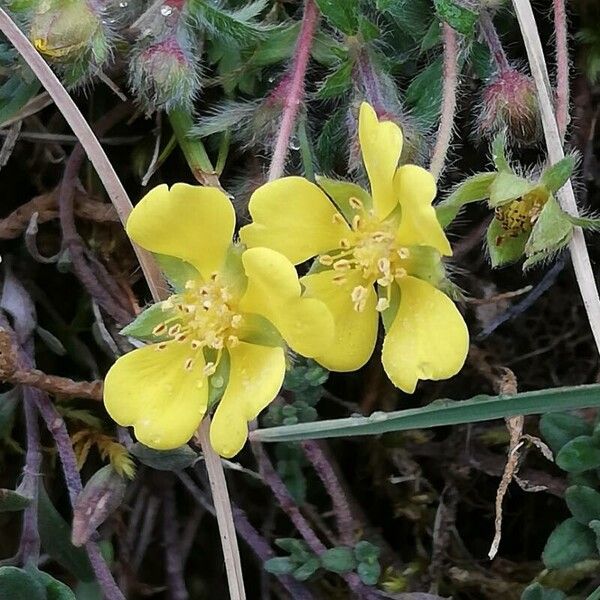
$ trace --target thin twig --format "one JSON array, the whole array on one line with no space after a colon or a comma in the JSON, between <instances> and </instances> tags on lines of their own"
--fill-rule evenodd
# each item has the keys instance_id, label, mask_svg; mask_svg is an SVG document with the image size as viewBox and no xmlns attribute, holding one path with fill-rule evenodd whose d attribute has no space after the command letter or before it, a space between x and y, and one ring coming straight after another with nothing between
<instances>
[{"instance_id":1,"label":"thin twig","mask_svg":"<svg viewBox=\"0 0 600 600\"><path fill-rule=\"evenodd\" d=\"M228 577L229 588L231 600L242 600L246 599L239 551L235 529L224 472L220 459L211 446L209 436L210 418L205 416L198 431L198 438L203 451L204 459L209 478L211 490L213 497L223 550L225 566Z\"/></svg>"},{"instance_id":2,"label":"thin twig","mask_svg":"<svg viewBox=\"0 0 600 600\"><path fill-rule=\"evenodd\" d=\"M565 157L551 99L551 89L541 42L532 9L529 0L512 0L525 43L531 70L536 86L549 159L553 164ZM581 228L575 227L569 247L577 281L597 348L600 353L600 300L595 282L595 278ZM569 180L557 194L562 208L573 215L579 215L572 185Z\"/></svg>"},{"instance_id":3,"label":"thin twig","mask_svg":"<svg viewBox=\"0 0 600 600\"><path fill-rule=\"evenodd\" d=\"M567 34L567 20L565 4L565 0L553 0L553 7L555 38L556 66L556 120L561 140L564 142L567 127L569 123L569 97L570 93L569 84L569 58Z\"/></svg>"},{"instance_id":4,"label":"thin twig","mask_svg":"<svg viewBox=\"0 0 600 600\"><path fill-rule=\"evenodd\" d=\"M443 28L443 46L444 50L442 103L440 119L434 148L432 154L430 166L430 171L437 181L443 171L452 136L457 102L458 70L458 50L457 33L445 22Z\"/></svg>"},{"instance_id":5,"label":"thin twig","mask_svg":"<svg viewBox=\"0 0 600 600\"><path fill-rule=\"evenodd\" d=\"M319 19L319 13L314 0L306 0L301 28L295 50L290 77L290 83L284 98L284 106L278 135L272 157L268 177L269 181L279 178L284 173L285 163L288 152L289 143L295 126L296 117L304 96L304 82L314 35Z\"/></svg>"},{"instance_id":6,"label":"thin twig","mask_svg":"<svg viewBox=\"0 0 600 600\"><path fill-rule=\"evenodd\" d=\"M0 9L0 29L21 55L46 89L84 148L118 213L124 223L133 206L128 196L99 142L81 113L59 80L25 36L4 10ZM162 279L156 263L149 253L134 245L134 249L153 294L160 295L160 283Z\"/></svg>"}]
</instances>

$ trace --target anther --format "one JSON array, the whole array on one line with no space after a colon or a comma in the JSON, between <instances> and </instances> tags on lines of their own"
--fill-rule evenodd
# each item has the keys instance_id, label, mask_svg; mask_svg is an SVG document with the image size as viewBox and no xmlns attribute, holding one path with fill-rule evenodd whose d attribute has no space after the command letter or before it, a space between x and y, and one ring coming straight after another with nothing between
<instances>
[{"instance_id":1,"label":"anther","mask_svg":"<svg viewBox=\"0 0 600 600\"><path fill-rule=\"evenodd\" d=\"M240 341L238 337L234 335L230 335L229 337L228 335L228 346L231 347L235 347L239 345Z\"/></svg>"},{"instance_id":2,"label":"anther","mask_svg":"<svg viewBox=\"0 0 600 600\"><path fill-rule=\"evenodd\" d=\"M401 267L399 268L397 268L394 272L394 277L397 278L402 278L406 276L407 276L407 270Z\"/></svg>"},{"instance_id":3,"label":"anther","mask_svg":"<svg viewBox=\"0 0 600 600\"><path fill-rule=\"evenodd\" d=\"M329 255L320 255L318 259L319 263L323 265L324 266L331 266L333 263L333 257Z\"/></svg>"},{"instance_id":4,"label":"anther","mask_svg":"<svg viewBox=\"0 0 600 600\"><path fill-rule=\"evenodd\" d=\"M234 314L231 318L231 324L232 328L239 328L242 324L243 317L239 314Z\"/></svg>"},{"instance_id":5,"label":"anther","mask_svg":"<svg viewBox=\"0 0 600 600\"><path fill-rule=\"evenodd\" d=\"M191 341L190 345L192 350L196 350L200 348L202 344L202 342L198 340L195 339Z\"/></svg>"},{"instance_id":6,"label":"anther","mask_svg":"<svg viewBox=\"0 0 600 600\"><path fill-rule=\"evenodd\" d=\"M345 250L346 250L351 248L351 244L349 240L345 238L342 238L339 243L340 247L341 248Z\"/></svg>"},{"instance_id":7,"label":"anther","mask_svg":"<svg viewBox=\"0 0 600 600\"><path fill-rule=\"evenodd\" d=\"M389 308L390 304L389 300L386 298L379 298L379 299L376 305L376 309L378 312L382 312Z\"/></svg>"},{"instance_id":8,"label":"anther","mask_svg":"<svg viewBox=\"0 0 600 600\"><path fill-rule=\"evenodd\" d=\"M410 256L410 252L409 248L404 247L400 247L402 248L397 249L397 253L400 258L403 259L408 259Z\"/></svg>"},{"instance_id":9,"label":"anther","mask_svg":"<svg viewBox=\"0 0 600 600\"><path fill-rule=\"evenodd\" d=\"M181 325L178 323L169 328L168 331L169 336L174 337L181 332Z\"/></svg>"},{"instance_id":10,"label":"anther","mask_svg":"<svg viewBox=\"0 0 600 600\"><path fill-rule=\"evenodd\" d=\"M207 376L213 375L216 371L216 363L212 362L207 362L203 370L204 374Z\"/></svg>"},{"instance_id":11,"label":"anther","mask_svg":"<svg viewBox=\"0 0 600 600\"><path fill-rule=\"evenodd\" d=\"M160 335L164 334L167 329L167 327L165 323L160 323L159 325L155 326L153 330L152 331L153 335Z\"/></svg>"},{"instance_id":12,"label":"anther","mask_svg":"<svg viewBox=\"0 0 600 600\"><path fill-rule=\"evenodd\" d=\"M349 199L349 203L351 207L355 210L363 210L364 206L362 202L359 198L355 197L350 197Z\"/></svg>"},{"instance_id":13,"label":"anther","mask_svg":"<svg viewBox=\"0 0 600 600\"><path fill-rule=\"evenodd\" d=\"M333 269L336 271L341 272L345 272L351 269L352 265L351 264L347 259L340 259L333 263Z\"/></svg>"},{"instance_id":14,"label":"anther","mask_svg":"<svg viewBox=\"0 0 600 600\"><path fill-rule=\"evenodd\" d=\"M166 342L162 342L158 344L157 343L156 349L159 351L166 349L167 345Z\"/></svg>"},{"instance_id":15,"label":"anther","mask_svg":"<svg viewBox=\"0 0 600 600\"><path fill-rule=\"evenodd\" d=\"M362 223L362 219L361 219L360 215L354 215L354 216L352 220L352 227L354 230L358 230L360 227Z\"/></svg>"},{"instance_id":16,"label":"anther","mask_svg":"<svg viewBox=\"0 0 600 600\"><path fill-rule=\"evenodd\" d=\"M334 276L332 280L334 284L338 285L342 285L346 283L348 281L347 280L346 276L339 274L341 275L338 275Z\"/></svg>"},{"instance_id":17,"label":"anther","mask_svg":"<svg viewBox=\"0 0 600 600\"><path fill-rule=\"evenodd\" d=\"M368 290L363 286L357 286L352 290L351 297L353 302L354 308L357 312L361 312L365 310L368 294Z\"/></svg>"},{"instance_id":18,"label":"anther","mask_svg":"<svg viewBox=\"0 0 600 600\"><path fill-rule=\"evenodd\" d=\"M184 333L179 333L175 336L175 340L180 343L182 343L187 339L187 335Z\"/></svg>"},{"instance_id":19,"label":"anther","mask_svg":"<svg viewBox=\"0 0 600 600\"><path fill-rule=\"evenodd\" d=\"M186 289L190 290L194 288L196 284L194 281L195 280L187 280L185 283L185 289Z\"/></svg>"},{"instance_id":20,"label":"anther","mask_svg":"<svg viewBox=\"0 0 600 600\"><path fill-rule=\"evenodd\" d=\"M193 367L194 362L192 358L187 358L185 361L184 365L184 369L188 371L191 371Z\"/></svg>"},{"instance_id":21,"label":"anther","mask_svg":"<svg viewBox=\"0 0 600 600\"><path fill-rule=\"evenodd\" d=\"M332 223L340 225L345 223L343 216L336 212L336 213L333 214L332 219Z\"/></svg>"}]
</instances>

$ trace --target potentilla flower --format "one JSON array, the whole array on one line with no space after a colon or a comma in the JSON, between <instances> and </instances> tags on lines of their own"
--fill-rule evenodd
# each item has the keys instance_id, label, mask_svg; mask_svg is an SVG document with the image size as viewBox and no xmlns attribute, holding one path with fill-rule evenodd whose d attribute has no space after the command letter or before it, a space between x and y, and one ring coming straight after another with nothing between
<instances>
[{"instance_id":1,"label":"potentilla flower","mask_svg":"<svg viewBox=\"0 0 600 600\"><path fill-rule=\"evenodd\" d=\"M451 255L450 246L431 205L436 193L435 182L430 173L415 165L397 166L403 144L401 130L392 122L380 122L371 106L363 102L360 110L359 136L362 155L371 186L371 194L351 183L319 178L320 187L302 178L288 177L268 183L257 190L250 199L249 209L254 222L240 230L241 239L250 247L266 246L283 253L296 264L318 257L309 273L300 280L307 294L324 301L335 318L334 343L314 358L329 370L350 371L363 366L374 351L378 327L378 314L382 315L386 333L382 353L383 365L393 384L412 394L419 379L439 380L453 376L463 365L468 348L468 332L463 319L453 302L438 288L445 278L441 257Z\"/></svg>"},{"instance_id":2,"label":"potentilla flower","mask_svg":"<svg viewBox=\"0 0 600 600\"><path fill-rule=\"evenodd\" d=\"M333 319L322 301L301 297L301 289L294 266L285 256L271 249L257 247L246 251L231 242L235 226L235 212L229 199L221 192L213 188L176 184L170 189L163 184L146 195L131 213L126 228L131 239L142 247L157 254L175 288L172 296L141 314L124 332L154 341L119 358L109 371L105 380L104 401L110 416L120 425L133 426L137 437L143 444L156 449L171 449L186 443L193 435L205 414L222 392L211 426L210 437L213 447L221 456L231 457L241 449L247 437L247 423L272 401L281 387L286 367L283 339L298 353L311 357L321 352L333 337Z\"/></svg>"}]
</instances>

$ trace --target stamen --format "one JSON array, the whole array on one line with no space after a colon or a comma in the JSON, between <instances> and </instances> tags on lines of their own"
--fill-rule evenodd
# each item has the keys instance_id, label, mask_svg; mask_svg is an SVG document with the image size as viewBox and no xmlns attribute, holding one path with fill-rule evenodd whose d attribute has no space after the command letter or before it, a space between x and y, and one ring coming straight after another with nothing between
<instances>
[{"instance_id":1,"label":"stamen","mask_svg":"<svg viewBox=\"0 0 600 600\"><path fill-rule=\"evenodd\" d=\"M216 371L216 363L212 362L207 362L203 370L204 374L207 376L213 375Z\"/></svg>"},{"instance_id":2,"label":"stamen","mask_svg":"<svg viewBox=\"0 0 600 600\"><path fill-rule=\"evenodd\" d=\"M333 269L336 271L340 272L344 272L349 271L352 267L352 265L350 261L346 259L341 259L336 261L333 265Z\"/></svg>"},{"instance_id":3,"label":"stamen","mask_svg":"<svg viewBox=\"0 0 600 600\"><path fill-rule=\"evenodd\" d=\"M339 243L340 247L341 248L345 250L346 250L351 248L351 244L349 240L345 238L342 238Z\"/></svg>"},{"instance_id":4,"label":"stamen","mask_svg":"<svg viewBox=\"0 0 600 600\"><path fill-rule=\"evenodd\" d=\"M167 345L166 342L161 342L156 345L157 352L158 351L160 351L166 349Z\"/></svg>"},{"instance_id":5,"label":"stamen","mask_svg":"<svg viewBox=\"0 0 600 600\"><path fill-rule=\"evenodd\" d=\"M362 202L359 198L355 197L350 197L349 200L349 205L355 210L363 210L364 206Z\"/></svg>"},{"instance_id":6,"label":"stamen","mask_svg":"<svg viewBox=\"0 0 600 600\"><path fill-rule=\"evenodd\" d=\"M358 312L362 312L365 308L368 295L368 290L363 286L357 286L352 290L351 297L353 304L354 309Z\"/></svg>"},{"instance_id":7,"label":"stamen","mask_svg":"<svg viewBox=\"0 0 600 600\"><path fill-rule=\"evenodd\" d=\"M219 273L217 272L213 272L210 276L211 281L216 282L219 276Z\"/></svg>"},{"instance_id":8,"label":"stamen","mask_svg":"<svg viewBox=\"0 0 600 600\"><path fill-rule=\"evenodd\" d=\"M193 340L192 340L190 345L192 350L196 350L200 348L202 346L202 342L199 340L195 339Z\"/></svg>"},{"instance_id":9,"label":"stamen","mask_svg":"<svg viewBox=\"0 0 600 600\"><path fill-rule=\"evenodd\" d=\"M152 334L158 336L164 334L167 329L167 325L163 322L153 328L155 329L152 330Z\"/></svg>"},{"instance_id":10,"label":"stamen","mask_svg":"<svg viewBox=\"0 0 600 600\"><path fill-rule=\"evenodd\" d=\"M407 272L405 268L400 267L396 269L394 273L394 277L398 279L407 276Z\"/></svg>"},{"instance_id":11,"label":"stamen","mask_svg":"<svg viewBox=\"0 0 600 600\"><path fill-rule=\"evenodd\" d=\"M338 285L342 285L346 283L347 282L347 278L343 275L335 275L332 280L334 284Z\"/></svg>"},{"instance_id":12,"label":"stamen","mask_svg":"<svg viewBox=\"0 0 600 600\"><path fill-rule=\"evenodd\" d=\"M178 333L175 337L175 341L182 343L187 339L187 335L184 333Z\"/></svg>"},{"instance_id":13,"label":"stamen","mask_svg":"<svg viewBox=\"0 0 600 600\"><path fill-rule=\"evenodd\" d=\"M188 371L191 371L193 367L194 362L192 358L187 358L185 361L184 365L184 369Z\"/></svg>"},{"instance_id":14,"label":"stamen","mask_svg":"<svg viewBox=\"0 0 600 600\"><path fill-rule=\"evenodd\" d=\"M332 223L340 225L345 223L345 221L342 215L336 212L336 213L333 214L332 219Z\"/></svg>"},{"instance_id":15,"label":"stamen","mask_svg":"<svg viewBox=\"0 0 600 600\"><path fill-rule=\"evenodd\" d=\"M181 325L178 323L169 328L168 330L168 334L169 336L174 337L181 331Z\"/></svg>"},{"instance_id":16,"label":"stamen","mask_svg":"<svg viewBox=\"0 0 600 600\"><path fill-rule=\"evenodd\" d=\"M378 260L377 264L379 271L387 275L390 271L390 262L389 258L385 257L383 257Z\"/></svg>"},{"instance_id":17,"label":"stamen","mask_svg":"<svg viewBox=\"0 0 600 600\"><path fill-rule=\"evenodd\" d=\"M409 248L404 247L400 247L402 248L397 249L397 253L400 258L403 259L408 259L410 256L410 252Z\"/></svg>"},{"instance_id":18,"label":"stamen","mask_svg":"<svg viewBox=\"0 0 600 600\"><path fill-rule=\"evenodd\" d=\"M238 328L242 325L243 317L239 314L235 314L231 319L231 326L234 328Z\"/></svg>"},{"instance_id":19,"label":"stamen","mask_svg":"<svg viewBox=\"0 0 600 600\"><path fill-rule=\"evenodd\" d=\"M192 288L193 290L196 285L196 282L193 280L187 280L185 283L185 289L191 290Z\"/></svg>"},{"instance_id":20,"label":"stamen","mask_svg":"<svg viewBox=\"0 0 600 600\"><path fill-rule=\"evenodd\" d=\"M352 220L352 229L354 230L358 230L362 224L362 220L360 215L354 215L353 219Z\"/></svg>"},{"instance_id":21,"label":"stamen","mask_svg":"<svg viewBox=\"0 0 600 600\"><path fill-rule=\"evenodd\" d=\"M228 335L228 346L233 348L239 345L240 341L238 337L234 335L230 335L229 337Z\"/></svg>"},{"instance_id":22,"label":"stamen","mask_svg":"<svg viewBox=\"0 0 600 600\"><path fill-rule=\"evenodd\" d=\"M333 257L329 255L321 255L318 260L320 261L318 262L324 266L331 266L333 263Z\"/></svg>"},{"instance_id":23,"label":"stamen","mask_svg":"<svg viewBox=\"0 0 600 600\"><path fill-rule=\"evenodd\" d=\"M390 305L390 301L386 298L379 298L378 303L377 301L376 309L378 312L382 312L386 310Z\"/></svg>"}]
</instances>

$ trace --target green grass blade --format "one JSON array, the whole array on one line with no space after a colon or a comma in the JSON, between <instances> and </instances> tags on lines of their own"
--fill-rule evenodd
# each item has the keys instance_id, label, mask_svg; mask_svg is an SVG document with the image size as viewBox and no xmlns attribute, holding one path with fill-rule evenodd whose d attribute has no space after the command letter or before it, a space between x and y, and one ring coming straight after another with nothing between
<instances>
[{"instance_id":1,"label":"green grass blade","mask_svg":"<svg viewBox=\"0 0 600 600\"><path fill-rule=\"evenodd\" d=\"M583 386L567 387L520 393L513 396L494 396L480 395L465 401L439 400L424 407L391 412L376 412L368 417L358 416L317 422L275 427L256 430L250 434L252 440L264 442L276 442L378 434L406 430L485 421L519 415L539 414L600 406L600 384Z\"/></svg>"}]
</instances>

